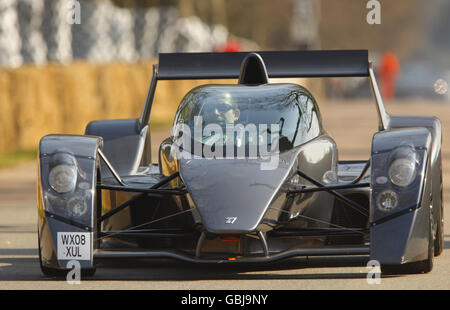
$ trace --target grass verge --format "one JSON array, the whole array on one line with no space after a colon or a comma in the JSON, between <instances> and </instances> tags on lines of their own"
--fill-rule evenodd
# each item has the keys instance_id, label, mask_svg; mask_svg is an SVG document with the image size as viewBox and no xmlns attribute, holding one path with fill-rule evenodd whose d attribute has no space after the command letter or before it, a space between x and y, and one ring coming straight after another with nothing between
<instances>
[{"instance_id":1,"label":"grass verge","mask_svg":"<svg viewBox=\"0 0 450 310\"><path fill-rule=\"evenodd\" d=\"M26 150L22 150L9 153L5 154L0 154L0 169L1 169L17 165L17 164L35 159L37 155L37 149L30 149Z\"/></svg>"}]
</instances>

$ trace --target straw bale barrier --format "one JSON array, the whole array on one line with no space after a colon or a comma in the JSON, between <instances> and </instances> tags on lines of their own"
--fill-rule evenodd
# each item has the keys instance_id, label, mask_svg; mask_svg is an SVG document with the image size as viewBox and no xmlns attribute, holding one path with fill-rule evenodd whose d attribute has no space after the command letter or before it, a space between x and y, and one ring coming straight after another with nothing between
<instances>
[{"instance_id":1,"label":"straw bale barrier","mask_svg":"<svg viewBox=\"0 0 450 310\"><path fill-rule=\"evenodd\" d=\"M0 153L2 154L24 149L37 149L39 141L43 135L55 133L70 134L83 134L86 126L92 120L105 119L136 118L140 115L147 93L152 74L153 61L130 64L120 63L112 63L100 65L96 65L80 61L67 65L51 64L44 66L27 65L16 69L0 69ZM184 81L159 81L155 97L150 124L154 126L171 124L178 104L187 91L199 85L210 83L234 83L235 81L226 80L210 81L206 80L198 81L188 80Z\"/></svg>"}]
</instances>

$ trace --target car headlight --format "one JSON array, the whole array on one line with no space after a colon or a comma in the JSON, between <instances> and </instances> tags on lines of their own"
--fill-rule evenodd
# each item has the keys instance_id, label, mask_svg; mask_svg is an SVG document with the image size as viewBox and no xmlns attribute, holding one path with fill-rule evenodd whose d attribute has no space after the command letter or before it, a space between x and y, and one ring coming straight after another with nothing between
<instances>
[{"instance_id":1,"label":"car headlight","mask_svg":"<svg viewBox=\"0 0 450 310\"><path fill-rule=\"evenodd\" d=\"M397 157L391 164L388 171L389 177L392 183L398 186L405 187L411 184L414 180L416 176L417 172L416 165L417 159L417 155L414 150L408 147L401 149L396 153Z\"/></svg>"},{"instance_id":2,"label":"car headlight","mask_svg":"<svg viewBox=\"0 0 450 310\"><path fill-rule=\"evenodd\" d=\"M396 208L398 204L398 195L393 191L389 190L385 190L378 195L377 200L377 204L378 208L382 211L390 211Z\"/></svg>"},{"instance_id":3,"label":"car headlight","mask_svg":"<svg viewBox=\"0 0 450 310\"><path fill-rule=\"evenodd\" d=\"M61 164L54 167L50 170L49 177L49 184L56 192L61 193L67 193L72 191L75 189L77 180L77 170L75 166L70 166L65 164Z\"/></svg>"},{"instance_id":4,"label":"car headlight","mask_svg":"<svg viewBox=\"0 0 450 310\"><path fill-rule=\"evenodd\" d=\"M69 212L71 216L79 217L84 215L86 212L88 208L85 198L85 197L78 195L76 196L71 198L68 202L68 212Z\"/></svg>"}]
</instances>

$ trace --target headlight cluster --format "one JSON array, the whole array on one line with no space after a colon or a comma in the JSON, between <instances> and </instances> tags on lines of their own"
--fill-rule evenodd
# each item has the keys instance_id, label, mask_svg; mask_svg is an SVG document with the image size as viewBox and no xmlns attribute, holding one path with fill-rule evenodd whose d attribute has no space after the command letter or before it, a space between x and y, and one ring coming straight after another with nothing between
<instances>
[{"instance_id":1,"label":"headlight cluster","mask_svg":"<svg viewBox=\"0 0 450 310\"><path fill-rule=\"evenodd\" d=\"M405 187L411 184L414 180L417 174L417 153L412 148L408 147L402 147L397 150L394 154L395 158L391 164L389 168L389 177L392 183L398 186Z\"/></svg>"},{"instance_id":2,"label":"headlight cluster","mask_svg":"<svg viewBox=\"0 0 450 310\"><path fill-rule=\"evenodd\" d=\"M85 214L88 208L86 200L84 196L83 196L78 195L73 197L67 202L68 210L69 214L76 217L79 217Z\"/></svg>"},{"instance_id":3,"label":"headlight cluster","mask_svg":"<svg viewBox=\"0 0 450 310\"><path fill-rule=\"evenodd\" d=\"M63 164L54 167L50 170L49 177L49 184L53 190L59 193L66 193L71 192L75 189L77 180L77 170L75 166L71 166Z\"/></svg>"},{"instance_id":4,"label":"headlight cluster","mask_svg":"<svg viewBox=\"0 0 450 310\"><path fill-rule=\"evenodd\" d=\"M72 191L75 189L77 180L77 162L74 156L67 152L61 151L53 154L50 160L49 184L53 190L59 193L67 193Z\"/></svg>"},{"instance_id":5,"label":"headlight cluster","mask_svg":"<svg viewBox=\"0 0 450 310\"><path fill-rule=\"evenodd\" d=\"M405 188L414 182L417 175L418 155L414 148L410 146L400 146L393 153L390 159L390 164L388 170L388 177L392 184L401 188ZM396 208L399 202L399 197L395 190L388 189L379 193L376 200L377 207L382 211L388 212ZM383 176L379 176L376 180L377 184L387 184L387 179Z\"/></svg>"},{"instance_id":6,"label":"headlight cluster","mask_svg":"<svg viewBox=\"0 0 450 310\"><path fill-rule=\"evenodd\" d=\"M394 191L390 190L385 190L378 195L377 204L378 208L383 211L390 211L396 208L398 204L398 196Z\"/></svg>"},{"instance_id":7,"label":"headlight cluster","mask_svg":"<svg viewBox=\"0 0 450 310\"><path fill-rule=\"evenodd\" d=\"M46 196L51 206L59 213L72 217L82 217L88 209L88 201L91 197L90 192L90 184L85 181L82 181L82 173L80 176L78 163L75 157L67 152L61 151L52 155L50 159L49 168L48 181L50 188L56 192L56 195L49 192ZM77 183L80 178L81 179L77 189Z\"/></svg>"}]
</instances>

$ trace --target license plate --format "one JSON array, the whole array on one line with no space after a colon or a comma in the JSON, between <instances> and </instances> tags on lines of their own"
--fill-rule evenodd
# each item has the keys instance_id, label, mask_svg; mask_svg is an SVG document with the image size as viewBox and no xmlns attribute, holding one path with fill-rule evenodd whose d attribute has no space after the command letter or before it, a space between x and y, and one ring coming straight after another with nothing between
<instances>
[{"instance_id":1,"label":"license plate","mask_svg":"<svg viewBox=\"0 0 450 310\"><path fill-rule=\"evenodd\" d=\"M57 232L57 256L58 260L91 260L91 246L90 233L68 232Z\"/></svg>"}]
</instances>

